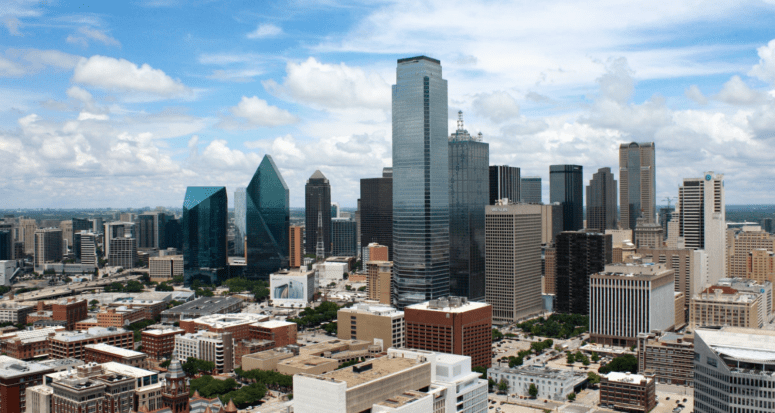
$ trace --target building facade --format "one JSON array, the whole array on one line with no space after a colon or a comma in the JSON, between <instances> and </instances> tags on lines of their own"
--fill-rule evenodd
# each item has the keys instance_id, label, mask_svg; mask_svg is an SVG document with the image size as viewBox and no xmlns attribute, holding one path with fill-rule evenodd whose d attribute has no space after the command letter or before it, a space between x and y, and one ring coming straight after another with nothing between
<instances>
[{"instance_id":1,"label":"building facade","mask_svg":"<svg viewBox=\"0 0 775 413\"><path fill-rule=\"evenodd\" d=\"M45 228L34 231L34 248L35 266L41 266L46 263L61 262L63 257L63 234L61 229L57 228Z\"/></svg>"},{"instance_id":2,"label":"building facade","mask_svg":"<svg viewBox=\"0 0 775 413\"><path fill-rule=\"evenodd\" d=\"M710 282L713 283L720 279L725 277L727 266L725 202L723 175L707 172L703 178L688 178L683 180L683 184L679 189L679 199L676 207L680 226L680 236L684 238L686 249L705 250L708 255L708 267Z\"/></svg>"},{"instance_id":3,"label":"building facade","mask_svg":"<svg viewBox=\"0 0 775 413\"><path fill-rule=\"evenodd\" d=\"M366 263L367 273L367 292L369 300L373 300L385 305L391 305L391 286L393 266L391 261L370 261Z\"/></svg>"},{"instance_id":4,"label":"building facade","mask_svg":"<svg viewBox=\"0 0 775 413\"><path fill-rule=\"evenodd\" d=\"M526 176L520 178L520 203L542 204L542 181L540 176Z\"/></svg>"},{"instance_id":5,"label":"building facade","mask_svg":"<svg viewBox=\"0 0 775 413\"><path fill-rule=\"evenodd\" d=\"M586 202L587 208L587 221L586 228L595 230L602 233L609 229L617 229L617 191L616 182L610 168L606 167L600 169L595 173L586 190L587 196Z\"/></svg>"},{"instance_id":6,"label":"building facade","mask_svg":"<svg viewBox=\"0 0 775 413\"><path fill-rule=\"evenodd\" d=\"M214 373L220 374L231 373L234 368L234 358L233 345L234 341L231 333L198 332L193 334L189 333L175 336L175 352L180 359L185 360L189 357L193 357L202 360L213 362L215 365Z\"/></svg>"},{"instance_id":7,"label":"building facade","mask_svg":"<svg viewBox=\"0 0 775 413\"><path fill-rule=\"evenodd\" d=\"M214 271L224 269L227 263L228 249L227 237L228 221L228 203L226 187L188 187L183 205L183 238L184 274L188 284L203 269Z\"/></svg>"},{"instance_id":8,"label":"building facade","mask_svg":"<svg viewBox=\"0 0 775 413\"><path fill-rule=\"evenodd\" d=\"M27 411L26 388L43 384L43 375L53 372L53 369L38 363L26 362L13 358L5 356L0 356L0 401L0 413L17 413Z\"/></svg>"},{"instance_id":9,"label":"building facade","mask_svg":"<svg viewBox=\"0 0 775 413\"><path fill-rule=\"evenodd\" d=\"M357 232L357 223L353 220L349 218L331 218L331 255L339 257L355 257L358 255L357 246L358 241Z\"/></svg>"},{"instance_id":10,"label":"building facade","mask_svg":"<svg viewBox=\"0 0 775 413\"><path fill-rule=\"evenodd\" d=\"M449 292L449 194L447 81L443 79L440 61L424 56L398 59L396 82L392 89L393 201L393 253L396 305L400 310L409 305L446 296Z\"/></svg>"},{"instance_id":11,"label":"building facade","mask_svg":"<svg viewBox=\"0 0 775 413\"><path fill-rule=\"evenodd\" d=\"M605 265L611 262L612 254L612 236L595 232L575 231L564 231L556 237L555 295L554 312L589 315L589 283L590 275L604 271Z\"/></svg>"},{"instance_id":12,"label":"building facade","mask_svg":"<svg viewBox=\"0 0 775 413\"><path fill-rule=\"evenodd\" d=\"M332 217L330 211L332 210L331 199L331 189L329 180L317 169L308 180L305 186L305 224L306 235L305 250L307 254L316 254L319 242L323 242L324 252L324 256L318 259L323 259L331 255L331 247L332 239L331 234Z\"/></svg>"},{"instance_id":13,"label":"building facade","mask_svg":"<svg viewBox=\"0 0 775 413\"><path fill-rule=\"evenodd\" d=\"M177 328L170 328L166 329L151 329L141 331L141 338L143 350L152 360L162 360L169 357L173 353L175 345L175 336L186 333L183 329Z\"/></svg>"},{"instance_id":14,"label":"building facade","mask_svg":"<svg viewBox=\"0 0 775 413\"><path fill-rule=\"evenodd\" d=\"M234 195L234 220L235 232L234 245L235 255L244 256L245 252L245 237L247 232L246 211L246 188L240 187L235 190Z\"/></svg>"},{"instance_id":15,"label":"building facade","mask_svg":"<svg viewBox=\"0 0 775 413\"><path fill-rule=\"evenodd\" d=\"M692 386L693 382L693 377L694 346L690 336L688 340L684 335L667 332L649 332L638 334L638 371L647 374L653 374L658 383Z\"/></svg>"},{"instance_id":16,"label":"building facade","mask_svg":"<svg viewBox=\"0 0 775 413\"><path fill-rule=\"evenodd\" d=\"M486 213L486 301L491 304L493 321L499 324L511 323L541 312L543 308L541 296L541 213L542 205L527 204L487 206Z\"/></svg>"},{"instance_id":17,"label":"building facade","mask_svg":"<svg viewBox=\"0 0 775 413\"><path fill-rule=\"evenodd\" d=\"M61 332L49 338L50 350L50 356L57 359L72 358L83 360L85 356L85 345L92 344L105 343L110 345L127 349L132 349L134 345L133 332L120 328L113 328L93 327L85 331L65 332Z\"/></svg>"},{"instance_id":18,"label":"building facade","mask_svg":"<svg viewBox=\"0 0 775 413\"><path fill-rule=\"evenodd\" d=\"M137 252L137 248L136 239L129 237L121 237L119 238L114 238L109 241L110 245L110 252L108 258L108 265L110 266L121 267L125 269L130 269L134 267L138 259Z\"/></svg>"},{"instance_id":19,"label":"building facade","mask_svg":"<svg viewBox=\"0 0 775 413\"><path fill-rule=\"evenodd\" d=\"M772 285L768 283L760 288L754 288L747 291L735 288L730 285L716 285L710 286L691 298L688 324L691 329L701 327L717 327L724 326L754 328L762 328L765 324L769 324L772 312Z\"/></svg>"},{"instance_id":20,"label":"building facade","mask_svg":"<svg viewBox=\"0 0 775 413\"><path fill-rule=\"evenodd\" d=\"M550 165L550 203L561 203L563 212L562 217L563 225L563 231L576 231L583 228L583 167L578 165Z\"/></svg>"},{"instance_id":21,"label":"building facade","mask_svg":"<svg viewBox=\"0 0 775 413\"><path fill-rule=\"evenodd\" d=\"M514 204L520 202L521 198L521 187L520 168L503 165L493 165L489 167L489 201L488 205L495 205L497 200L508 199L510 203Z\"/></svg>"},{"instance_id":22,"label":"building facade","mask_svg":"<svg viewBox=\"0 0 775 413\"><path fill-rule=\"evenodd\" d=\"M303 244L303 227L291 225L289 228L289 268L300 268L303 264L304 253Z\"/></svg>"},{"instance_id":23,"label":"building facade","mask_svg":"<svg viewBox=\"0 0 775 413\"><path fill-rule=\"evenodd\" d=\"M376 243L388 247L389 256L383 261L392 261L393 239L393 181L392 168L385 168L381 178L360 179L360 244L364 251L369 244Z\"/></svg>"},{"instance_id":24,"label":"building facade","mask_svg":"<svg viewBox=\"0 0 775 413\"><path fill-rule=\"evenodd\" d=\"M653 142L633 142L620 144L619 153L619 173L620 191L619 189L621 215L620 224L623 229L635 229L637 225L637 219L643 215L647 223L655 223L656 218L655 165L655 146Z\"/></svg>"},{"instance_id":25,"label":"building facade","mask_svg":"<svg viewBox=\"0 0 775 413\"><path fill-rule=\"evenodd\" d=\"M655 408L657 404L656 397L656 383L653 376L647 376L647 375L616 372L612 372L605 375L601 376L600 389L600 405L620 411L634 413L638 412L642 413L646 413Z\"/></svg>"},{"instance_id":26,"label":"building facade","mask_svg":"<svg viewBox=\"0 0 775 413\"><path fill-rule=\"evenodd\" d=\"M399 348L405 348L405 327L404 312L388 306L377 306L366 304L357 304L353 307L340 309L337 314L337 337L346 340L362 340L372 342L376 339L381 340L384 350L392 347Z\"/></svg>"},{"instance_id":27,"label":"building facade","mask_svg":"<svg viewBox=\"0 0 775 413\"><path fill-rule=\"evenodd\" d=\"M751 252L757 249L762 249L768 251L775 251L775 236L767 232L756 226L744 226L741 230L734 235L728 238L728 243L727 247L728 255L727 262L728 268L726 277L747 277L748 267L748 259Z\"/></svg>"},{"instance_id":28,"label":"building facade","mask_svg":"<svg viewBox=\"0 0 775 413\"><path fill-rule=\"evenodd\" d=\"M184 275L184 259L182 255L171 255L173 256L153 257L149 258L149 275L152 282L165 282L172 281L175 277Z\"/></svg>"},{"instance_id":29,"label":"building facade","mask_svg":"<svg viewBox=\"0 0 775 413\"><path fill-rule=\"evenodd\" d=\"M270 274L279 269L288 267L289 223L289 190L279 170L271 156L265 155L262 161L252 178L246 190L246 220L247 224L246 235L246 255L248 276L268 281Z\"/></svg>"},{"instance_id":30,"label":"building facade","mask_svg":"<svg viewBox=\"0 0 775 413\"><path fill-rule=\"evenodd\" d=\"M512 368L496 367L487 370L488 379L492 379L497 383L505 382L507 386L507 393L526 397L530 396L530 386L534 385L538 391L537 398L554 400L564 402L569 394L579 392L587 381L587 375L581 372L567 370L555 369L549 367L536 365L529 365Z\"/></svg>"}]
</instances>

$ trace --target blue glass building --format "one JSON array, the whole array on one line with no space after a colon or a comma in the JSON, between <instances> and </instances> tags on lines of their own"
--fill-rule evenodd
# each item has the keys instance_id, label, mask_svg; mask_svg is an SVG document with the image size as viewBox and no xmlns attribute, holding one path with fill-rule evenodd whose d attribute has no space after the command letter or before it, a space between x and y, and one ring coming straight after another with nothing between
<instances>
[{"instance_id":1,"label":"blue glass building","mask_svg":"<svg viewBox=\"0 0 775 413\"><path fill-rule=\"evenodd\" d=\"M449 207L448 114L447 81L443 79L440 61L424 56L398 59L396 84L392 86L393 231L394 286L393 291L395 305L399 308L449 295Z\"/></svg>"},{"instance_id":2,"label":"blue glass building","mask_svg":"<svg viewBox=\"0 0 775 413\"><path fill-rule=\"evenodd\" d=\"M234 249L235 255L244 256L245 252L245 242L244 242L246 231L246 189L244 188L237 188L234 194L234 215L235 223L234 221L235 228Z\"/></svg>"},{"instance_id":3,"label":"blue glass building","mask_svg":"<svg viewBox=\"0 0 775 413\"><path fill-rule=\"evenodd\" d=\"M349 218L332 218L331 222L332 238L332 256L336 256L357 257L357 223L353 220Z\"/></svg>"},{"instance_id":4,"label":"blue glass building","mask_svg":"<svg viewBox=\"0 0 775 413\"><path fill-rule=\"evenodd\" d=\"M270 274L282 268L289 268L289 189L271 156L266 154L246 189L246 243L247 277L268 281Z\"/></svg>"},{"instance_id":5,"label":"blue glass building","mask_svg":"<svg viewBox=\"0 0 775 413\"><path fill-rule=\"evenodd\" d=\"M183 205L182 239L184 260L184 272L186 283L190 284L193 279L200 279L204 281L215 282L227 265L227 252L228 204L226 187L188 187Z\"/></svg>"},{"instance_id":6,"label":"blue glass building","mask_svg":"<svg viewBox=\"0 0 775 413\"><path fill-rule=\"evenodd\" d=\"M449 136L449 174L450 196L449 232L450 252L450 295L465 297L477 301L485 299L485 208L491 195L490 186L489 145L481 141L481 134L472 137L463 127L462 112L459 112L458 128ZM519 179L518 169L512 168L517 170L516 183ZM518 197L518 192L512 195Z\"/></svg>"},{"instance_id":7,"label":"blue glass building","mask_svg":"<svg viewBox=\"0 0 775 413\"><path fill-rule=\"evenodd\" d=\"M576 231L583 228L583 170L582 166L576 165L550 165L550 203L560 202L562 206L562 219L563 223L562 228L563 231Z\"/></svg>"}]
</instances>

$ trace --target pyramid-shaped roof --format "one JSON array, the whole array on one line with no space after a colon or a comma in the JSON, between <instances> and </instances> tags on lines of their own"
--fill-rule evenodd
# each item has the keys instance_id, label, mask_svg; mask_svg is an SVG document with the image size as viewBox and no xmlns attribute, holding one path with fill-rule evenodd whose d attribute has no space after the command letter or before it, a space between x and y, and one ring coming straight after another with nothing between
<instances>
[{"instance_id":1,"label":"pyramid-shaped roof","mask_svg":"<svg viewBox=\"0 0 775 413\"><path fill-rule=\"evenodd\" d=\"M183 209L190 209L196 206L203 201L221 190L226 191L226 187L220 186L222 187L188 187L186 193L183 205Z\"/></svg>"}]
</instances>

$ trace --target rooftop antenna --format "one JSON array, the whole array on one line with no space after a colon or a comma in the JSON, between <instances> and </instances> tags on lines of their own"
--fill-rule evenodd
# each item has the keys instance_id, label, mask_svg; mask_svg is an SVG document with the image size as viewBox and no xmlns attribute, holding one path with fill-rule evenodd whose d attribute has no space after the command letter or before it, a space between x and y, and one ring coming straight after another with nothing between
<instances>
[{"instance_id":1,"label":"rooftop antenna","mask_svg":"<svg viewBox=\"0 0 775 413\"><path fill-rule=\"evenodd\" d=\"M464 130L463 112L459 110L458 115L457 126L457 130L460 131Z\"/></svg>"}]
</instances>

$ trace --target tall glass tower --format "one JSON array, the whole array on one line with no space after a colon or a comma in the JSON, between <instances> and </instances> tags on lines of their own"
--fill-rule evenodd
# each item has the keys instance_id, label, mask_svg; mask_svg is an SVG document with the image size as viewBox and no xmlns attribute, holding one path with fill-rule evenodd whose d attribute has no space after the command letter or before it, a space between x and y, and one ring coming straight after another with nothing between
<instances>
[{"instance_id":1,"label":"tall glass tower","mask_svg":"<svg viewBox=\"0 0 775 413\"><path fill-rule=\"evenodd\" d=\"M227 240L228 218L228 205L226 187L188 187L183 205L183 240L184 270L186 282L190 283L191 279L201 277L213 282L217 276L217 272L225 268L227 264L228 248Z\"/></svg>"},{"instance_id":2,"label":"tall glass tower","mask_svg":"<svg viewBox=\"0 0 775 413\"><path fill-rule=\"evenodd\" d=\"M599 232L604 233L606 229L616 229L617 207L617 191L616 182L610 168L609 167L599 168L597 173L593 174L593 177L586 189L587 191L586 201L587 207L587 229L594 229Z\"/></svg>"},{"instance_id":3,"label":"tall glass tower","mask_svg":"<svg viewBox=\"0 0 775 413\"><path fill-rule=\"evenodd\" d=\"M582 166L576 165L550 165L550 203L558 202L562 204L562 219L563 223L562 228L563 231L576 231L583 228L583 170Z\"/></svg>"},{"instance_id":4,"label":"tall glass tower","mask_svg":"<svg viewBox=\"0 0 775 413\"><path fill-rule=\"evenodd\" d=\"M449 292L449 204L448 123L447 82L443 79L440 61L424 56L398 59L396 85L392 86L393 229L394 289L393 303L401 309L409 305L447 296Z\"/></svg>"},{"instance_id":5,"label":"tall glass tower","mask_svg":"<svg viewBox=\"0 0 775 413\"><path fill-rule=\"evenodd\" d=\"M246 244L247 276L268 281L270 274L289 266L289 191L287 186L271 156L266 154L246 189Z\"/></svg>"},{"instance_id":6,"label":"tall glass tower","mask_svg":"<svg viewBox=\"0 0 775 413\"><path fill-rule=\"evenodd\" d=\"M457 130L449 136L450 221L450 295L465 297L476 301L485 299L485 208L492 192L488 191L490 182L489 144L482 142L482 133L472 136L464 128L462 112L459 112ZM512 195L514 201L518 198L518 193ZM518 184L518 168L517 173L516 181Z\"/></svg>"},{"instance_id":7,"label":"tall glass tower","mask_svg":"<svg viewBox=\"0 0 775 413\"><path fill-rule=\"evenodd\" d=\"M235 254L243 256L245 252L245 243L244 239L246 234L246 189L243 187L239 187L234 194L234 210L235 226L236 230L234 242L235 250Z\"/></svg>"},{"instance_id":8,"label":"tall glass tower","mask_svg":"<svg viewBox=\"0 0 775 413\"><path fill-rule=\"evenodd\" d=\"M316 254L318 241L322 239L324 253L325 257L318 257L322 259L331 255L331 221L332 217L331 190L329 180L317 169L310 177L305 186L305 230L306 234L305 249L307 254ZM320 223L321 228L318 227Z\"/></svg>"},{"instance_id":9,"label":"tall glass tower","mask_svg":"<svg viewBox=\"0 0 775 413\"><path fill-rule=\"evenodd\" d=\"M635 229L637 225L637 219L641 216L645 219L644 223L654 224L656 217L655 181L655 147L654 142L634 142L621 144L619 152L620 176L620 208L621 212L620 223L622 229Z\"/></svg>"}]
</instances>

